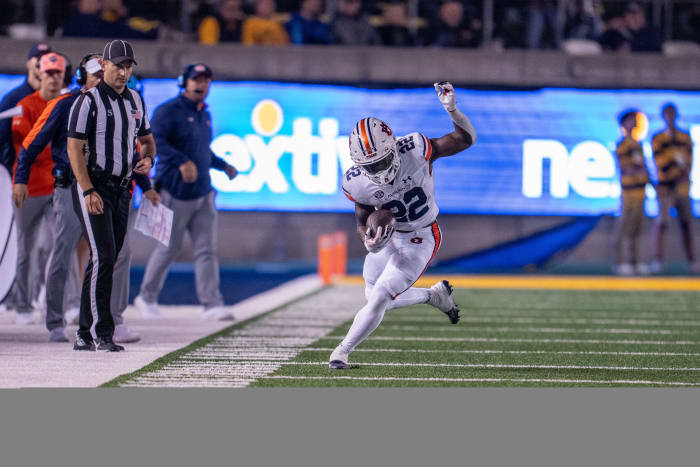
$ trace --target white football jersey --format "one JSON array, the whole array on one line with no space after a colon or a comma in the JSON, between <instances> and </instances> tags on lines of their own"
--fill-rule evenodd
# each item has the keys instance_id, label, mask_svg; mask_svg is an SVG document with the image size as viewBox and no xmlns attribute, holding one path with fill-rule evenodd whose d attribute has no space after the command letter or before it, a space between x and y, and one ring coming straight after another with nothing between
<instances>
[{"instance_id":1,"label":"white football jersey","mask_svg":"<svg viewBox=\"0 0 700 467\"><path fill-rule=\"evenodd\" d=\"M354 165L344 174L342 186L345 194L351 201L361 204L373 206L377 209L387 209L392 212L397 222L396 230L411 231L425 227L434 222L438 214L438 209L434 197L434 180L430 167L430 158L432 154L432 147L429 139L420 133L414 132L397 140L397 148L400 165L398 173L392 183L379 185L372 182Z\"/></svg>"}]
</instances>

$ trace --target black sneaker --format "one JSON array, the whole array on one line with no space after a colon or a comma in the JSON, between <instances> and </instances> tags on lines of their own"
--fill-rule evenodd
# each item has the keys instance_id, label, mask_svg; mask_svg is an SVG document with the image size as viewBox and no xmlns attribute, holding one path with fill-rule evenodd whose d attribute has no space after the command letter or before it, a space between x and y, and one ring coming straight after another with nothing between
<instances>
[{"instance_id":1,"label":"black sneaker","mask_svg":"<svg viewBox=\"0 0 700 467\"><path fill-rule=\"evenodd\" d=\"M123 351L126 349L122 346L114 343L111 337L107 337L103 338L98 337L95 342L96 350L101 351L114 352L118 352Z\"/></svg>"},{"instance_id":2,"label":"black sneaker","mask_svg":"<svg viewBox=\"0 0 700 467\"><path fill-rule=\"evenodd\" d=\"M77 351L94 351L96 350L94 341L92 339L86 340L82 338L79 334L76 334L76 340L74 344L73 349Z\"/></svg>"}]
</instances>

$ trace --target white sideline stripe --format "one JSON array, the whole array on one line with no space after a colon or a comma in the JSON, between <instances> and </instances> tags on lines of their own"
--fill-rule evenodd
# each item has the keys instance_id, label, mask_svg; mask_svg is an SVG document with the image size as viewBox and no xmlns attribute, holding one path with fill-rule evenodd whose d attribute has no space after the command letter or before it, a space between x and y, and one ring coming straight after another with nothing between
<instances>
[{"instance_id":1,"label":"white sideline stripe","mask_svg":"<svg viewBox=\"0 0 700 467\"><path fill-rule=\"evenodd\" d=\"M527 378L411 378L389 377L363 377L341 376L292 376L273 375L260 377L263 379L311 380L338 380L389 381L402 381L453 382L496 383L511 382L534 383L588 384L625 384L683 386L700 386L700 383L638 380L599 380L565 379Z\"/></svg>"},{"instance_id":2,"label":"white sideline stripe","mask_svg":"<svg viewBox=\"0 0 700 467\"><path fill-rule=\"evenodd\" d=\"M321 278L315 274L309 274L292 280L271 289L261 294L256 295L240 302L230 308L233 315L238 321L244 321L251 318L284 305L300 298L319 289L323 286Z\"/></svg>"},{"instance_id":3,"label":"white sideline stripe","mask_svg":"<svg viewBox=\"0 0 700 467\"><path fill-rule=\"evenodd\" d=\"M96 289L100 264L98 251L88 211L83 193L83 189L76 181L77 187L77 195L81 209L83 220L86 226L87 235L92 253L91 255L92 263L90 286L90 305L93 318L93 325L98 322L98 313L96 299Z\"/></svg>"},{"instance_id":4,"label":"white sideline stripe","mask_svg":"<svg viewBox=\"0 0 700 467\"><path fill-rule=\"evenodd\" d=\"M415 353L454 353L477 354L517 354L556 355L603 355L626 356L691 356L700 357L700 353L653 352L614 352L592 351L547 351L543 350L525 351L491 350L456 350L404 349L368 348L370 349L355 349L352 353L359 352ZM303 350L306 351L332 351L335 349L330 347L325 348L315 347L310 347Z\"/></svg>"},{"instance_id":5,"label":"white sideline stripe","mask_svg":"<svg viewBox=\"0 0 700 467\"><path fill-rule=\"evenodd\" d=\"M676 371L691 372L700 371L700 368L650 367L616 366L563 365L541 365L519 364L468 364L446 363L416 363L394 362L361 362L350 362L361 366L396 367L426 367L465 368L486 368L521 369L563 369L586 370L603 370L626 371ZM281 365L285 366L289 365L300 366L314 366L327 365L328 362L282 362Z\"/></svg>"},{"instance_id":6,"label":"white sideline stripe","mask_svg":"<svg viewBox=\"0 0 700 467\"><path fill-rule=\"evenodd\" d=\"M522 343L571 343L594 344L616 344L639 345L700 345L700 341L663 341L641 340L601 340L579 339L538 339L516 338L484 338L472 337L468 338L450 337L401 337L379 336L371 336L366 339L369 340L396 341L419 342L480 342L497 343L501 342ZM346 336L330 335L320 339L342 339Z\"/></svg>"},{"instance_id":7,"label":"white sideline stripe","mask_svg":"<svg viewBox=\"0 0 700 467\"><path fill-rule=\"evenodd\" d=\"M623 328L619 329L593 328L561 328L539 327L475 327L469 329L470 331L487 332L511 332L534 333L574 333L597 334L627 334L660 335L687 334L687 331L680 330L660 329L627 329ZM391 325L386 325L380 328L384 330L403 331L417 331L429 329L429 326L413 326ZM465 332L463 327L445 326L433 326L434 330L441 332Z\"/></svg>"}]
</instances>

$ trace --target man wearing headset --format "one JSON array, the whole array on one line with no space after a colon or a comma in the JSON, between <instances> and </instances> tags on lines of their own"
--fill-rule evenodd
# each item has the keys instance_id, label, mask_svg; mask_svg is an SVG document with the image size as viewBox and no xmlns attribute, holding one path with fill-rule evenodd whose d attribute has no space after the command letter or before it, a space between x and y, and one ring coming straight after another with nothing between
<instances>
[{"instance_id":1,"label":"man wearing headset","mask_svg":"<svg viewBox=\"0 0 700 467\"><path fill-rule=\"evenodd\" d=\"M101 54L89 54L82 59L75 75L76 82L81 88L58 97L49 102L32 129L23 142L19 153L15 185L25 183L39 154L50 144L53 166L54 189L52 203L54 218L54 245L48 267L46 296L47 304L46 324L51 342L69 342L65 332L65 324L76 324L82 284L82 275L77 264L76 247L82 233L80 221L74 210L71 189L73 177L66 149L67 140L68 118L72 105L81 94L97 85L102 78L103 72L99 62ZM133 335L123 323L121 316L122 309L114 309L113 313L116 326L114 340L121 343L120 337ZM148 197L157 197L157 193L152 189L147 176L139 176L135 179ZM16 202L22 203L26 195L20 190L16 195Z\"/></svg>"},{"instance_id":2,"label":"man wearing headset","mask_svg":"<svg viewBox=\"0 0 700 467\"><path fill-rule=\"evenodd\" d=\"M157 306L158 297L166 278L169 266L178 254L185 232L189 232L194 247L196 288L199 301L204 307L204 318L214 320L233 320L230 310L224 308L223 298L219 288L219 266L216 254L216 213L209 171L213 168L224 171L231 180L237 175L236 169L214 154L210 148L212 139L211 116L204 101L208 94L212 76L212 70L204 63L189 64L177 81L183 91L180 95L165 102L155 110L151 123L156 144L158 158L156 176L163 204L174 211L171 239L168 248L160 243L152 253L147 265L139 296L135 300L135 304L145 318L158 319L160 315Z\"/></svg>"}]
</instances>

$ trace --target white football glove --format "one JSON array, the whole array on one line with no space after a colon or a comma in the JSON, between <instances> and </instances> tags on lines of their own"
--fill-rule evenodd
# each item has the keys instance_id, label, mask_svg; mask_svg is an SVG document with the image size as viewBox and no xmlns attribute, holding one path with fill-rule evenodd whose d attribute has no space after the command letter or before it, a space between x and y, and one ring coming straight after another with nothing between
<instances>
[{"instance_id":1,"label":"white football glove","mask_svg":"<svg viewBox=\"0 0 700 467\"><path fill-rule=\"evenodd\" d=\"M389 241L394 231L394 225L390 225L385 227L381 226L377 228L377 231L374 237L370 237L370 228L367 229L365 236L364 244L366 249L371 253L376 253L383 249Z\"/></svg>"},{"instance_id":2,"label":"white football glove","mask_svg":"<svg viewBox=\"0 0 700 467\"><path fill-rule=\"evenodd\" d=\"M434 84L435 89L438 93L438 97L445 110L449 112L453 112L456 108L456 98L454 88L452 84L446 81L442 81Z\"/></svg>"}]
</instances>

